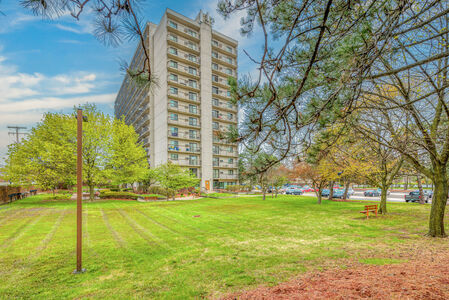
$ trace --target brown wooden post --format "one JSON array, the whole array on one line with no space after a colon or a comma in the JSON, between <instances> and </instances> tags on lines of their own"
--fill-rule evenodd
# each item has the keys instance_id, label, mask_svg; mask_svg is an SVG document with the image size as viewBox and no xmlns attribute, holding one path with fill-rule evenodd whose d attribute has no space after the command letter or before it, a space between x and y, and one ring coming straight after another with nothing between
<instances>
[{"instance_id":1,"label":"brown wooden post","mask_svg":"<svg viewBox=\"0 0 449 300\"><path fill-rule=\"evenodd\" d=\"M83 188L82 181L82 133L83 113L82 109L78 109L77 112L77 243L76 248L77 258L75 274L81 273L85 271L82 267L82 186Z\"/></svg>"}]
</instances>

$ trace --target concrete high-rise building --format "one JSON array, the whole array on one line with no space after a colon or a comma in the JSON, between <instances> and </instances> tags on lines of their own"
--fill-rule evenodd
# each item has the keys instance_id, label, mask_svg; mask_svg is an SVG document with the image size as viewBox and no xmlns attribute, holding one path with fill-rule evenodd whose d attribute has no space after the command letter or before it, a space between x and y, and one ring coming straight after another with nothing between
<instances>
[{"instance_id":1,"label":"concrete high-rise building","mask_svg":"<svg viewBox=\"0 0 449 300\"><path fill-rule=\"evenodd\" d=\"M157 84L148 89L139 88L135 81L126 76L115 101L115 115L118 119L124 115L126 123L134 126L149 156L149 162L152 167L171 161L189 169L201 179L201 188L210 190L224 188L228 185L238 184L238 145L219 138L222 133L237 126L238 111L236 106L230 102L230 88L228 84L228 77L237 78L237 41L212 29L211 18L202 12L193 20L171 10L167 9L159 24L147 23L145 30L145 39L149 49L152 71L157 76ZM131 69L137 69L143 65L144 55L140 44L130 64Z\"/></svg>"}]
</instances>

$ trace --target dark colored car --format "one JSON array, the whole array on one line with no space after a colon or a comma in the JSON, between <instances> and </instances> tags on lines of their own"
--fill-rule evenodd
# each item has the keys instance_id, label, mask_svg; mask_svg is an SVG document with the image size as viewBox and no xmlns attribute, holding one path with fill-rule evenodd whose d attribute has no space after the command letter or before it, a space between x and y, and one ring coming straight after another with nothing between
<instances>
[{"instance_id":1,"label":"dark colored car","mask_svg":"<svg viewBox=\"0 0 449 300\"><path fill-rule=\"evenodd\" d=\"M380 192L377 190L368 190L364 192L364 196L367 197L378 197L380 196Z\"/></svg>"},{"instance_id":2,"label":"dark colored car","mask_svg":"<svg viewBox=\"0 0 449 300\"><path fill-rule=\"evenodd\" d=\"M287 194L294 195L301 195L304 193L301 190L292 188L288 188L285 193Z\"/></svg>"}]
</instances>

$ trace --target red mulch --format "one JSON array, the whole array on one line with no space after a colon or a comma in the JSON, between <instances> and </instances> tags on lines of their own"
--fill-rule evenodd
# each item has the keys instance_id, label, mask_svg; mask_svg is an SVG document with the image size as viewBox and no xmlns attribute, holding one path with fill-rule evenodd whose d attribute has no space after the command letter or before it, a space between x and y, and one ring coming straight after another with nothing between
<instances>
[{"instance_id":1,"label":"red mulch","mask_svg":"<svg viewBox=\"0 0 449 300\"><path fill-rule=\"evenodd\" d=\"M445 252L437 255L422 254L419 259L413 259L406 263L379 266L371 265L357 265L348 269L332 269L320 272L310 272L288 282L272 287L260 287L254 290L236 294L229 295L223 299L427 299L449 299L449 253Z\"/></svg>"}]
</instances>

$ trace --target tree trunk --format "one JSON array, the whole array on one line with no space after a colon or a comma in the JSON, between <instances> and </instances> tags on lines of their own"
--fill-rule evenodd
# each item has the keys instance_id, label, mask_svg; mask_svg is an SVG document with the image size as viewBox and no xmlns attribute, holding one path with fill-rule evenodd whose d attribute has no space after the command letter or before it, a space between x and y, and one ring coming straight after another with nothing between
<instances>
[{"instance_id":1,"label":"tree trunk","mask_svg":"<svg viewBox=\"0 0 449 300\"><path fill-rule=\"evenodd\" d=\"M348 190L350 185L350 181L348 179L345 184L345 188L344 192L343 199L346 200L348 195Z\"/></svg>"},{"instance_id":2,"label":"tree trunk","mask_svg":"<svg viewBox=\"0 0 449 300\"><path fill-rule=\"evenodd\" d=\"M321 185L318 189L318 192L316 192L317 194L317 198L318 202L316 203L321 204L322 202L322 188Z\"/></svg>"},{"instance_id":3,"label":"tree trunk","mask_svg":"<svg viewBox=\"0 0 449 300\"><path fill-rule=\"evenodd\" d=\"M384 183L381 187L381 198L379 207L378 212L378 213L382 214L386 214L387 212L387 194L388 186L385 184Z\"/></svg>"},{"instance_id":4,"label":"tree trunk","mask_svg":"<svg viewBox=\"0 0 449 300\"><path fill-rule=\"evenodd\" d=\"M417 181L420 197L419 203L422 204L426 203L425 202L425 196L423 190L421 179L421 175L419 172L417 175Z\"/></svg>"},{"instance_id":5,"label":"tree trunk","mask_svg":"<svg viewBox=\"0 0 449 300\"><path fill-rule=\"evenodd\" d=\"M329 184L329 195L328 199L331 200L332 200L334 191L333 188L334 185L334 181L331 181Z\"/></svg>"},{"instance_id":6,"label":"tree trunk","mask_svg":"<svg viewBox=\"0 0 449 300\"><path fill-rule=\"evenodd\" d=\"M408 175L405 176L404 190L407 190L408 188Z\"/></svg>"},{"instance_id":7,"label":"tree trunk","mask_svg":"<svg viewBox=\"0 0 449 300\"><path fill-rule=\"evenodd\" d=\"M263 186L262 188L263 198L264 201L266 198L266 190Z\"/></svg>"},{"instance_id":8,"label":"tree trunk","mask_svg":"<svg viewBox=\"0 0 449 300\"><path fill-rule=\"evenodd\" d=\"M90 201L93 201L94 199L94 185L89 185L89 195Z\"/></svg>"},{"instance_id":9,"label":"tree trunk","mask_svg":"<svg viewBox=\"0 0 449 300\"><path fill-rule=\"evenodd\" d=\"M434 237L445 237L444 220L445 209L447 201L448 195L448 188L446 166L444 165L439 165L434 168L434 176L433 181L435 186L430 215L429 222L429 230L428 235Z\"/></svg>"}]
</instances>

